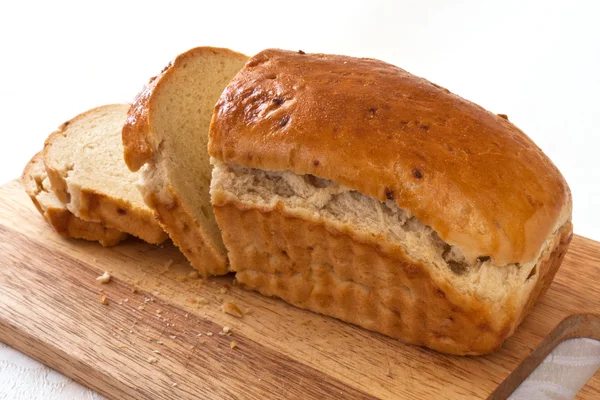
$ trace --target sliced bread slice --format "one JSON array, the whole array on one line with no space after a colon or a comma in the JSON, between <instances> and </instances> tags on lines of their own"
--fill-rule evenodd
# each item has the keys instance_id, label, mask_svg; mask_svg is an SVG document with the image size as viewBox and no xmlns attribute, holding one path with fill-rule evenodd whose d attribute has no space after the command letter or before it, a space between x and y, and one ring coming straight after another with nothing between
<instances>
[{"instance_id":1,"label":"sliced bread slice","mask_svg":"<svg viewBox=\"0 0 600 400\"><path fill-rule=\"evenodd\" d=\"M88 111L61 125L58 130L47 138L43 152L43 160L52 188L59 200L65 204L68 210L83 220L98 222L105 226L134 235L150 243L160 243L168 237L154 217L153 211L146 207L140 194L135 186L139 174L129 171L123 160L123 148L121 138L121 130L126 118L129 105L123 104L115 104L98 107Z\"/></svg>"},{"instance_id":2,"label":"sliced bread slice","mask_svg":"<svg viewBox=\"0 0 600 400\"><path fill-rule=\"evenodd\" d=\"M26 166L21 177L21 179L27 193L38 210L55 231L62 236L72 238L79 238L99 242L104 246L114 246L124 239L129 235L112 228L106 228L102 224L95 222L85 221L72 214L53 192L43 164L41 152L33 157Z\"/></svg>"},{"instance_id":3,"label":"sliced bread slice","mask_svg":"<svg viewBox=\"0 0 600 400\"><path fill-rule=\"evenodd\" d=\"M211 207L209 190L211 175L211 168L207 151L208 132L214 107L223 90L247 60L247 56L227 49L204 47L198 47L181 54L158 76L152 79L135 100L123 129L123 140L125 160L131 171L141 170L139 187L148 206L155 210L163 228L195 268L205 275L220 275L228 272L226 251Z\"/></svg>"}]
</instances>

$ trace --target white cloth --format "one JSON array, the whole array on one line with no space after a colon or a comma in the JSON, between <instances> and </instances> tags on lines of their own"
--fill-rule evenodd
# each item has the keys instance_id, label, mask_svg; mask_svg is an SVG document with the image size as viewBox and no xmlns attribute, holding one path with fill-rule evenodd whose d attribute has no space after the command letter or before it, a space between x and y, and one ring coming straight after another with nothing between
<instances>
[{"instance_id":1,"label":"white cloth","mask_svg":"<svg viewBox=\"0 0 600 400\"><path fill-rule=\"evenodd\" d=\"M510 397L511 400L565 400L574 398L576 394L594 374L600 366L600 342L589 339L572 339L561 343ZM0 400L104 400L105 398L38 362L0 342Z\"/></svg>"},{"instance_id":2,"label":"white cloth","mask_svg":"<svg viewBox=\"0 0 600 400\"><path fill-rule=\"evenodd\" d=\"M532 399L555 400L564 400L573 399L577 393L596 372L600 366L600 341L589 339L570 339L559 344L546 358L517 389L510 397L510 400L527 400Z\"/></svg>"}]
</instances>

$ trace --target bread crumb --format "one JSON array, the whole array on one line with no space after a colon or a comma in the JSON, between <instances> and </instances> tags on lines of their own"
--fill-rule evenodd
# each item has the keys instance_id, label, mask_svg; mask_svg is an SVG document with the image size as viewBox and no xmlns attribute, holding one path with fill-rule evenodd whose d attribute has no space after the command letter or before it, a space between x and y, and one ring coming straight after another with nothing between
<instances>
[{"instance_id":1,"label":"bread crumb","mask_svg":"<svg viewBox=\"0 0 600 400\"><path fill-rule=\"evenodd\" d=\"M159 341L156 342L157 344L162 345L164 344L164 342L159 340Z\"/></svg>"},{"instance_id":2,"label":"bread crumb","mask_svg":"<svg viewBox=\"0 0 600 400\"><path fill-rule=\"evenodd\" d=\"M147 360L148 363L153 364L157 363L158 361L158 359L154 357L149 357Z\"/></svg>"},{"instance_id":3,"label":"bread crumb","mask_svg":"<svg viewBox=\"0 0 600 400\"><path fill-rule=\"evenodd\" d=\"M108 272L104 272L103 275L97 277L96 280L102 284L106 284L110 282L111 276Z\"/></svg>"},{"instance_id":4,"label":"bread crumb","mask_svg":"<svg viewBox=\"0 0 600 400\"><path fill-rule=\"evenodd\" d=\"M213 334L212 332L207 332L207 334L206 335L210 337L214 335Z\"/></svg>"},{"instance_id":5,"label":"bread crumb","mask_svg":"<svg viewBox=\"0 0 600 400\"><path fill-rule=\"evenodd\" d=\"M198 271L193 271L189 273L188 276L191 279L196 279L200 276L199 275Z\"/></svg>"},{"instance_id":6,"label":"bread crumb","mask_svg":"<svg viewBox=\"0 0 600 400\"><path fill-rule=\"evenodd\" d=\"M143 311L145 308L145 306L141 305L136 308L140 311Z\"/></svg>"},{"instance_id":7,"label":"bread crumb","mask_svg":"<svg viewBox=\"0 0 600 400\"><path fill-rule=\"evenodd\" d=\"M157 354L161 354L159 350L153 350L153 353Z\"/></svg>"},{"instance_id":8,"label":"bread crumb","mask_svg":"<svg viewBox=\"0 0 600 400\"><path fill-rule=\"evenodd\" d=\"M137 293L138 290L137 289L135 286L131 286L130 289L131 293Z\"/></svg>"},{"instance_id":9,"label":"bread crumb","mask_svg":"<svg viewBox=\"0 0 600 400\"><path fill-rule=\"evenodd\" d=\"M156 314L162 314L162 310L161 309L157 309L156 312Z\"/></svg>"},{"instance_id":10,"label":"bread crumb","mask_svg":"<svg viewBox=\"0 0 600 400\"><path fill-rule=\"evenodd\" d=\"M106 296L107 295L101 294L99 297L100 302L104 305L108 305L109 303Z\"/></svg>"},{"instance_id":11,"label":"bread crumb","mask_svg":"<svg viewBox=\"0 0 600 400\"><path fill-rule=\"evenodd\" d=\"M144 301L144 303L148 303L153 301L153 299L151 298L145 298Z\"/></svg>"},{"instance_id":12,"label":"bread crumb","mask_svg":"<svg viewBox=\"0 0 600 400\"><path fill-rule=\"evenodd\" d=\"M118 347L121 349L127 349L129 348L125 345L119 345Z\"/></svg>"},{"instance_id":13,"label":"bread crumb","mask_svg":"<svg viewBox=\"0 0 600 400\"><path fill-rule=\"evenodd\" d=\"M174 340L178 337L176 335L170 335L169 338Z\"/></svg>"},{"instance_id":14,"label":"bread crumb","mask_svg":"<svg viewBox=\"0 0 600 400\"><path fill-rule=\"evenodd\" d=\"M126 298L122 301L125 303L126 303L130 300L127 298Z\"/></svg>"},{"instance_id":15,"label":"bread crumb","mask_svg":"<svg viewBox=\"0 0 600 400\"><path fill-rule=\"evenodd\" d=\"M224 326L222 329L223 333L227 333L231 332L231 328L228 326Z\"/></svg>"},{"instance_id":16,"label":"bread crumb","mask_svg":"<svg viewBox=\"0 0 600 400\"><path fill-rule=\"evenodd\" d=\"M202 333L199 333L195 336L197 337L201 337L202 335Z\"/></svg>"},{"instance_id":17,"label":"bread crumb","mask_svg":"<svg viewBox=\"0 0 600 400\"><path fill-rule=\"evenodd\" d=\"M234 316L238 318L242 318L243 316L242 312L235 303L231 302L225 302L222 306L222 311L230 315Z\"/></svg>"},{"instance_id":18,"label":"bread crumb","mask_svg":"<svg viewBox=\"0 0 600 400\"><path fill-rule=\"evenodd\" d=\"M177 387L178 385L178 383L174 382L176 383L172 383L172 387Z\"/></svg>"},{"instance_id":19,"label":"bread crumb","mask_svg":"<svg viewBox=\"0 0 600 400\"><path fill-rule=\"evenodd\" d=\"M231 349L235 349L237 347L237 343L235 341L231 341L230 346Z\"/></svg>"}]
</instances>

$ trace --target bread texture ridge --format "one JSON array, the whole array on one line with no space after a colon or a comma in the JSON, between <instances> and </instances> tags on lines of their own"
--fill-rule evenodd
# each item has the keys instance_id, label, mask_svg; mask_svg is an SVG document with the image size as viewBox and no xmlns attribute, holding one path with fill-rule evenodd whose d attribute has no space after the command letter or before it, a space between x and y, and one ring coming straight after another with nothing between
<instances>
[{"instance_id":1,"label":"bread texture ridge","mask_svg":"<svg viewBox=\"0 0 600 400\"><path fill-rule=\"evenodd\" d=\"M572 238L570 189L561 174L544 153L504 116L496 115L398 67L376 60L270 49L255 55L230 83L217 103L210 128L209 153L214 166L211 187L212 204L238 283L269 296L277 296L294 305L347 321L410 343L457 355L480 355L498 349L550 285Z\"/></svg>"},{"instance_id":2,"label":"bread texture ridge","mask_svg":"<svg viewBox=\"0 0 600 400\"><path fill-rule=\"evenodd\" d=\"M547 238L571 217L571 193L562 175L544 153L520 130L503 116L495 115L439 86L382 61L324 54L309 54L271 49L255 55L226 89L218 102L212 122L209 149L210 155L224 162L269 171L291 171L300 175L309 174L330 180L383 202L392 200L437 232L444 241L461 249L468 260L473 263L478 257L491 257L497 265L531 262L535 259Z\"/></svg>"},{"instance_id":3,"label":"bread texture ridge","mask_svg":"<svg viewBox=\"0 0 600 400\"><path fill-rule=\"evenodd\" d=\"M64 237L83 239L91 241L97 241L104 246L113 246L125 239L128 235L115 229L105 227L101 224L96 222L85 221L77 217L67 210L66 206L60 202L53 192L48 178L44 166L41 153L37 153L28 163L24 169L21 179L27 193L39 212L58 234Z\"/></svg>"},{"instance_id":4,"label":"bread texture ridge","mask_svg":"<svg viewBox=\"0 0 600 400\"><path fill-rule=\"evenodd\" d=\"M181 54L157 76L153 78L135 100L129 111L122 133L125 161L132 171L140 171L139 189L147 205L155 211L156 216L162 227L195 268L205 276L225 274L229 271L226 252L210 203L209 191L211 171L207 149L208 131L214 107L223 90L247 60L247 56L227 49L207 47L198 47Z\"/></svg>"},{"instance_id":5,"label":"bread texture ridge","mask_svg":"<svg viewBox=\"0 0 600 400\"><path fill-rule=\"evenodd\" d=\"M95 108L81 114L61 125L58 130L50 135L46 141L42 154L44 165L53 190L57 198L64 203L67 209L82 220L100 223L104 226L134 235L149 243L160 243L167 239L166 234L155 219L152 210L146 207L135 185L139 175L128 170L123 159L123 149L121 139L121 130L129 108L128 104L113 104Z\"/></svg>"}]
</instances>

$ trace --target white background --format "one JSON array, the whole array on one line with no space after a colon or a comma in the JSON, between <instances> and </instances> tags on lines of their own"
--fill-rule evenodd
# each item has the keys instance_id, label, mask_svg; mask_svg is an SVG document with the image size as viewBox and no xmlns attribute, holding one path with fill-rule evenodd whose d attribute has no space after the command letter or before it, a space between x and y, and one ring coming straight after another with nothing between
<instances>
[{"instance_id":1,"label":"white background","mask_svg":"<svg viewBox=\"0 0 600 400\"><path fill-rule=\"evenodd\" d=\"M364 1L257 1L133 2L122 1L70 2L56 1L0 1L0 77L0 114L2 118L2 141L0 145L0 183L18 177L29 157L41 147L45 137L62 122L89 108L106 103L130 101L149 78L158 72L178 53L199 45L224 46L251 55L269 46L311 52L327 52L379 58L423 76L496 113L504 113L545 151L564 174L573 191L575 232L600 240L600 214L597 207L600 194L600 157L598 153L600 116L600 1L400 1L394 2Z\"/></svg>"},{"instance_id":2,"label":"white background","mask_svg":"<svg viewBox=\"0 0 600 400\"><path fill-rule=\"evenodd\" d=\"M600 1L426 1L348 1L338 2L316 1L230 2L217 0L185 3L165 0L159 3L115 1L75 2L1 0L0 5L0 102L1 129L0 152L0 183L16 178L29 158L42 147L45 137L62 122L94 106L109 103L130 101L143 85L176 55L192 47L203 45L229 47L250 55L269 47L380 58L423 76L496 113L504 113L545 151L564 174L573 191L575 232L600 241L600 214L597 207L600 193L600 138ZM38 390L39 398L53 398L45 388L32 385L19 373L28 389L19 389L19 382L4 382L20 393Z\"/></svg>"}]
</instances>

